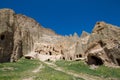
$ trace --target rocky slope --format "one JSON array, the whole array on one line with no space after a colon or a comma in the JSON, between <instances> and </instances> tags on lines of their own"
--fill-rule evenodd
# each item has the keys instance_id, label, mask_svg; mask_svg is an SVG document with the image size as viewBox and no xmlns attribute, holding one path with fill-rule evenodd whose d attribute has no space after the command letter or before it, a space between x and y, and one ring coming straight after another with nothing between
<instances>
[{"instance_id":1,"label":"rocky slope","mask_svg":"<svg viewBox=\"0 0 120 80\"><path fill-rule=\"evenodd\" d=\"M95 65L105 65L110 66L111 64L117 66L115 65L120 65L120 28L106 23L104 22L97 22L91 34L87 34L89 33L83 31L82 35L79 37L76 33L72 36L62 36L57 34L53 31L49 29L44 28L38 23L35 20L24 15L19 14L15 14L15 13L13 10L9 9L1 9L0 12L0 62L7 62L11 61L12 62L16 61L23 56L30 59L33 58L38 58L41 60L53 60L53 61L61 59L66 60L83 60L89 64L90 65L94 64Z\"/></svg>"}]
</instances>

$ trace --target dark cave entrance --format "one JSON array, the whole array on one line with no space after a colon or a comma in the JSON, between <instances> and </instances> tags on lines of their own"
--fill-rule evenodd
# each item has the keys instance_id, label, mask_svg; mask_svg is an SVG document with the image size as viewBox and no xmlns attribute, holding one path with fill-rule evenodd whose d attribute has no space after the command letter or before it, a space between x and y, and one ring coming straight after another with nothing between
<instances>
[{"instance_id":1,"label":"dark cave entrance","mask_svg":"<svg viewBox=\"0 0 120 80\"><path fill-rule=\"evenodd\" d=\"M70 60L72 60L72 57L70 57Z\"/></svg>"},{"instance_id":2,"label":"dark cave entrance","mask_svg":"<svg viewBox=\"0 0 120 80\"><path fill-rule=\"evenodd\" d=\"M52 55L52 52L49 51L49 55Z\"/></svg>"},{"instance_id":3,"label":"dark cave entrance","mask_svg":"<svg viewBox=\"0 0 120 80\"><path fill-rule=\"evenodd\" d=\"M117 58L116 60L119 66L120 66L120 59Z\"/></svg>"},{"instance_id":4,"label":"dark cave entrance","mask_svg":"<svg viewBox=\"0 0 120 80\"><path fill-rule=\"evenodd\" d=\"M96 56L92 55L88 55L88 62L87 60L88 65L103 65L103 63L102 59Z\"/></svg>"},{"instance_id":5,"label":"dark cave entrance","mask_svg":"<svg viewBox=\"0 0 120 80\"><path fill-rule=\"evenodd\" d=\"M2 40L6 39L5 38L5 35L1 35L0 38Z\"/></svg>"},{"instance_id":6,"label":"dark cave entrance","mask_svg":"<svg viewBox=\"0 0 120 80\"><path fill-rule=\"evenodd\" d=\"M76 58L81 58L82 56L83 55L80 54L76 55Z\"/></svg>"},{"instance_id":7,"label":"dark cave entrance","mask_svg":"<svg viewBox=\"0 0 120 80\"><path fill-rule=\"evenodd\" d=\"M25 56L26 59L34 59L30 56Z\"/></svg>"},{"instance_id":8,"label":"dark cave entrance","mask_svg":"<svg viewBox=\"0 0 120 80\"><path fill-rule=\"evenodd\" d=\"M65 57L61 58L64 60L65 60Z\"/></svg>"}]
</instances>

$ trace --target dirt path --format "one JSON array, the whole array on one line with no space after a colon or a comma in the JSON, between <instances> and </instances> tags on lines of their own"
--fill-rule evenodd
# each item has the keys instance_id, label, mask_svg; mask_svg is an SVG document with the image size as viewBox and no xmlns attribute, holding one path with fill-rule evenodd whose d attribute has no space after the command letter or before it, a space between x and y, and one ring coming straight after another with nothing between
<instances>
[{"instance_id":1,"label":"dirt path","mask_svg":"<svg viewBox=\"0 0 120 80\"><path fill-rule=\"evenodd\" d=\"M39 67L32 71L33 73L37 73L43 68L45 67L41 64Z\"/></svg>"},{"instance_id":2,"label":"dirt path","mask_svg":"<svg viewBox=\"0 0 120 80\"><path fill-rule=\"evenodd\" d=\"M22 79L23 80L34 80L35 76L36 73L37 75L38 71L39 73L41 69L45 67L43 65L42 63L39 67L31 71L31 72L35 74L33 76Z\"/></svg>"},{"instance_id":3,"label":"dirt path","mask_svg":"<svg viewBox=\"0 0 120 80\"><path fill-rule=\"evenodd\" d=\"M59 67L53 63L45 62L44 63L46 64L50 67L58 71L64 72L64 73L75 76L76 77L82 78L86 80L108 80L110 79L106 79L99 77L86 74L80 73L79 74L71 71L65 70L63 68Z\"/></svg>"}]
</instances>

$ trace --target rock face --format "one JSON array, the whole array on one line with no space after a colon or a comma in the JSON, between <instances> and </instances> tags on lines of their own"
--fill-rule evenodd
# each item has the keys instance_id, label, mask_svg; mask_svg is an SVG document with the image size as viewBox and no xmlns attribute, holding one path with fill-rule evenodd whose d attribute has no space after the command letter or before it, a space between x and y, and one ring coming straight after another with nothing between
<instances>
[{"instance_id":1,"label":"rock face","mask_svg":"<svg viewBox=\"0 0 120 80\"><path fill-rule=\"evenodd\" d=\"M83 31L82 35L79 37L76 32L72 37L72 35L68 36L62 36L57 34L53 31L49 29L44 28L34 20L24 15L19 14L15 14L15 13L13 10L9 9L1 9L0 12L0 62L14 62L21 58L23 56L24 56L29 59L37 58L44 61L46 60L50 60L55 61L60 59L67 60L84 60L87 64L92 65L105 65L109 66L111 65L120 66L120 28L106 23L104 22L97 22L91 34L86 33L88 32Z\"/></svg>"},{"instance_id":2,"label":"rock face","mask_svg":"<svg viewBox=\"0 0 120 80\"><path fill-rule=\"evenodd\" d=\"M94 64L99 65L103 64L108 65L110 66L111 64L115 65L119 65L120 67L120 28L109 24L107 24L104 22L98 22L97 24L96 22L95 28L94 28L92 33L89 38L87 45L87 49L85 53L86 54L88 58L87 57L88 64Z\"/></svg>"},{"instance_id":3,"label":"rock face","mask_svg":"<svg viewBox=\"0 0 120 80\"><path fill-rule=\"evenodd\" d=\"M43 35L41 34L48 35L54 35L56 34L52 31L48 29L42 28L43 27L34 20L33 19L20 14L15 14L15 12L13 10L9 9L1 9L0 12L0 62L6 62L10 61L12 62L16 61L24 55L30 52L34 49L34 43L36 43L41 39L39 38Z\"/></svg>"}]
</instances>

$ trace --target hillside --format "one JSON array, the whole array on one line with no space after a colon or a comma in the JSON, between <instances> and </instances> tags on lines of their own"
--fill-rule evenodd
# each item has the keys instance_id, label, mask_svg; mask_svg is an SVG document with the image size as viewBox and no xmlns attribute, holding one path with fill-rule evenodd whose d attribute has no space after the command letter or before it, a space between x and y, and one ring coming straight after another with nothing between
<instances>
[{"instance_id":1,"label":"hillside","mask_svg":"<svg viewBox=\"0 0 120 80\"><path fill-rule=\"evenodd\" d=\"M9 78L12 80L20 79L26 80L45 80L49 78L51 79L49 80L80 80L84 79L87 80L89 76L90 78L91 76L91 80L97 80L95 79L101 80L115 78L120 78L118 72L119 74L120 58L120 27L106 23L102 21L96 23L94 28L91 34L88 33L84 31L83 32L80 37L76 32L72 35L68 36L63 36L55 33L53 30L45 28L33 19L24 15L20 14L16 14L13 10L9 9L1 9L0 12L0 64L0 69L2 72L0 77L4 79L4 76L7 76L6 80ZM42 68L43 72L35 75L32 73L27 71L31 71L37 67L40 72L39 68L43 67L43 65L46 69ZM23 79L24 77L24 70L25 70L25 74L28 74L28 77L32 75L32 77L25 79ZM13 74L11 71L11 74L7 74L8 70L13 70ZM15 63L4 63L6 62L17 62ZM14 73L18 73L22 74L20 76ZM20 72L16 70L18 68L20 68ZM63 78L59 77L61 76L65 76ZM35 65L31 65L29 64L33 64L36 63ZM15 79L13 78L14 74L15 75ZM83 69L81 70L77 69L79 68ZM25 59L20 59L22 58L27 58ZM12 68L9 66L13 66ZM53 78L52 75L50 74L53 74ZM8 66L7 68L5 67ZM50 77L45 77L48 76ZM14 68L15 65L15 69ZM27 75L25 77L26 78Z\"/></svg>"},{"instance_id":2,"label":"hillside","mask_svg":"<svg viewBox=\"0 0 120 80\"><path fill-rule=\"evenodd\" d=\"M58 61L54 63L48 62L42 62L38 60L30 60L23 58L21 58L18 62L14 63L4 63L0 64L0 80L119 80L120 78L120 68L111 68L103 66L100 67L96 69L92 69L87 65L80 61Z\"/></svg>"}]
</instances>

